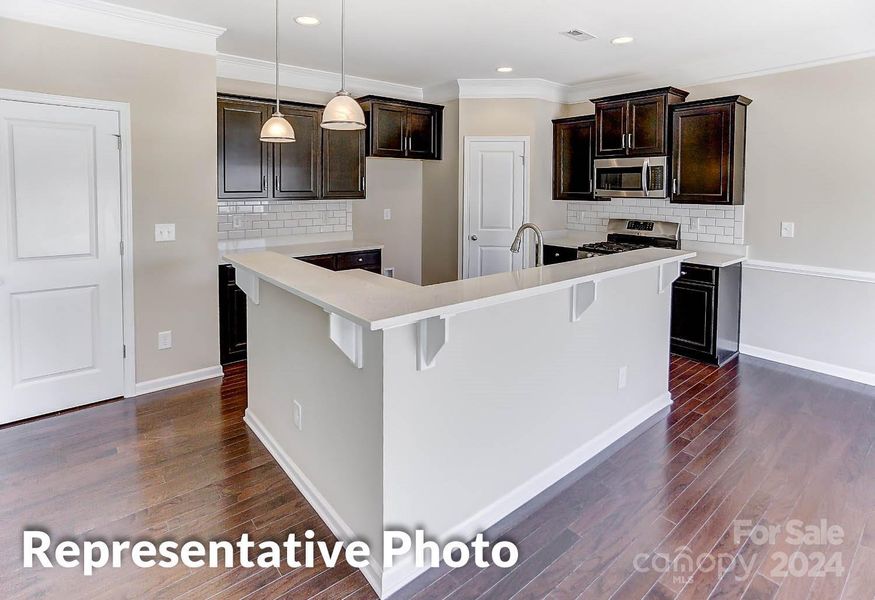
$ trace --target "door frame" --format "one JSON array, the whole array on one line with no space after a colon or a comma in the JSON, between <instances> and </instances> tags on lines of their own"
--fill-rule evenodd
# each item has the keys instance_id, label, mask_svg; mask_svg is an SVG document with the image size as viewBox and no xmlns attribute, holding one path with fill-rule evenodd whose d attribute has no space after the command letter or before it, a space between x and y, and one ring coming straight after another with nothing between
<instances>
[{"instance_id":1,"label":"door frame","mask_svg":"<svg viewBox=\"0 0 875 600\"><path fill-rule=\"evenodd\" d=\"M136 356L134 302L133 236L132 181L131 112L129 103L74 97L0 88L0 100L26 102L38 104L110 111L117 113L119 121L120 143L120 202L121 228L120 235L124 250L122 256L122 288L123 342L125 350L123 362L123 397L136 397Z\"/></svg>"},{"instance_id":2,"label":"door frame","mask_svg":"<svg viewBox=\"0 0 875 600\"><path fill-rule=\"evenodd\" d=\"M457 267L458 279L466 278L468 267L468 251L469 221L468 214L469 200L467 159L470 154L471 144L478 142L523 142L524 147L523 154L524 159L523 180L523 222L528 222L529 218L530 173L530 151L531 143L530 136L464 136L464 148L462 158L462 193L460 197L459 242L458 251L459 261ZM523 269L527 263L530 252L529 242L524 238L522 253Z\"/></svg>"}]
</instances>

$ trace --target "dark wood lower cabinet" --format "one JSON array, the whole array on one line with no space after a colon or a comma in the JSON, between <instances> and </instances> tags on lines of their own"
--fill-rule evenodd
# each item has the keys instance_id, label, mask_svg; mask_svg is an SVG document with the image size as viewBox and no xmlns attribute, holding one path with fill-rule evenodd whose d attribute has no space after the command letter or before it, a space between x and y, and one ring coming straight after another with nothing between
<instances>
[{"instance_id":1,"label":"dark wood lower cabinet","mask_svg":"<svg viewBox=\"0 0 875 600\"><path fill-rule=\"evenodd\" d=\"M230 265L219 265L219 302L220 324L220 360L223 365L246 359L246 295L236 284L234 267Z\"/></svg>"},{"instance_id":2,"label":"dark wood lower cabinet","mask_svg":"<svg viewBox=\"0 0 875 600\"><path fill-rule=\"evenodd\" d=\"M246 359L247 344L246 313L247 300L245 294L236 284L235 270L233 266L225 264L219 266L220 354L220 360L223 365ZM335 271L362 269L378 274L382 274L380 249L367 251L299 257L299 260L324 268Z\"/></svg>"},{"instance_id":3,"label":"dark wood lower cabinet","mask_svg":"<svg viewBox=\"0 0 875 600\"><path fill-rule=\"evenodd\" d=\"M544 264L549 265L576 260L577 260L577 249L568 247L545 244L544 247Z\"/></svg>"},{"instance_id":4,"label":"dark wood lower cabinet","mask_svg":"<svg viewBox=\"0 0 875 600\"><path fill-rule=\"evenodd\" d=\"M739 344L741 277L741 264L719 268L684 263L681 267L681 275L673 285L671 328L671 351L676 354L718 365L722 365L738 354Z\"/></svg>"}]
</instances>

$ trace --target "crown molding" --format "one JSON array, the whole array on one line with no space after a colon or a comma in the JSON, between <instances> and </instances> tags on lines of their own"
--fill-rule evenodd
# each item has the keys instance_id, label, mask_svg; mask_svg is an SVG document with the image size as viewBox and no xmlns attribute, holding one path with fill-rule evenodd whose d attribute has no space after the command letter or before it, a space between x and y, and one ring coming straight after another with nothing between
<instances>
[{"instance_id":1,"label":"crown molding","mask_svg":"<svg viewBox=\"0 0 875 600\"><path fill-rule=\"evenodd\" d=\"M274 62L219 53L217 57L217 77L238 80L272 84L276 81ZM333 93L340 89L341 77L339 73L306 68L293 65L280 64L280 85L287 87ZM412 100L422 100L423 96L422 88L378 80L347 75L346 79L348 91L355 96L372 94Z\"/></svg>"},{"instance_id":2,"label":"crown molding","mask_svg":"<svg viewBox=\"0 0 875 600\"><path fill-rule=\"evenodd\" d=\"M96 0L3 0L0 4L0 17L132 42L210 55L216 55L216 39L225 32L225 28L213 26Z\"/></svg>"},{"instance_id":3,"label":"crown molding","mask_svg":"<svg viewBox=\"0 0 875 600\"><path fill-rule=\"evenodd\" d=\"M464 99L537 99L555 102L565 102L568 86L543 79L531 78L519 78L511 79L505 78L503 79L461 79L457 80L459 91L458 98Z\"/></svg>"}]
</instances>

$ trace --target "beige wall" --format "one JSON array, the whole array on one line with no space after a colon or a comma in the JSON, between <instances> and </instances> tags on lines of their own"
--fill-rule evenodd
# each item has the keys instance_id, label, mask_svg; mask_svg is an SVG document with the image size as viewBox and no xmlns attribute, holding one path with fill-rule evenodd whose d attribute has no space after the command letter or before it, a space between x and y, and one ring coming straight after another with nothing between
<instances>
[{"instance_id":1,"label":"beige wall","mask_svg":"<svg viewBox=\"0 0 875 600\"><path fill-rule=\"evenodd\" d=\"M443 117L442 161L423 161L422 254L422 283L426 285L456 280L458 276L459 180L459 100L445 102Z\"/></svg>"},{"instance_id":2,"label":"beige wall","mask_svg":"<svg viewBox=\"0 0 875 600\"><path fill-rule=\"evenodd\" d=\"M422 161L367 158L367 199L352 201L353 211L352 225L355 239L378 241L384 244L383 267L395 267L397 278L413 283L421 283L421 271L423 172ZM220 78L218 82L219 92L272 98L275 92L272 85ZM280 91L281 99L325 105L331 98L333 94L292 88L282 87ZM382 216L386 207L392 210L392 219L386 222Z\"/></svg>"},{"instance_id":3,"label":"beige wall","mask_svg":"<svg viewBox=\"0 0 875 600\"><path fill-rule=\"evenodd\" d=\"M5 88L130 103L131 107L135 301L137 382L141 382L218 365L218 332L215 202L216 176L215 61L213 57L137 44L13 21L0 18L0 35L4 48L15 48L15 55L0 60L0 87ZM176 223L176 243L154 243L154 223ZM157 332L173 330L173 349L157 351Z\"/></svg>"}]
</instances>

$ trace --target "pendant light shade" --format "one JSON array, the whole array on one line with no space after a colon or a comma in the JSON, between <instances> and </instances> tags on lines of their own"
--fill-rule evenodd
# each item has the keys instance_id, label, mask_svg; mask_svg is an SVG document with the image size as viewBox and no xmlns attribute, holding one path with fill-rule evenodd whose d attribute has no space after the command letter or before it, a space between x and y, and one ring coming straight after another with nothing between
<instances>
[{"instance_id":1,"label":"pendant light shade","mask_svg":"<svg viewBox=\"0 0 875 600\"><path fill-rule=\"evenodd\" d=\"M280 112L275 112L269 120L265 122L262 128L260 136L260 141L274 143L283 143L296 142L295 133L292 126Z\"/></svg>"},{"instance_id":2,"label":"pendant light shade","mask_svg":"<svg viewBox=\"0 0 875 600\"><path fill-rule=\"evenodd\" d=\"M260 141L271 143L286 143L295 142L295 133L291 124L285 119L280 110L279 87L279 13L278 6L279 0L275 0L275 73L276 109L271 118L264 123L260 133Z\"/></svg>"},{"instance_id":3,"label":"pendant light shade","mask_svg":"<svg viewBox=\"0 0 875 600\"><path fill-rule=\"evenodd\" d=\"M340 130L360 130L366 128L364 114L361 105L345 91L340 91L327 105L323 112L322 127L327 129Z\"/></svg>"},{"instance_id":4,"label":"pendant light shade","mask_svg":"<svg viewBox=\"0 0 875 600\"><path fill-rule=\"evenodd\" d=\"M336 95L327 105L324 110L321 124L322 128L333 130L361 130L366 128L364 113L358 102L352 98L345 88L345 0L342 0L341 13L341 88Z\"/></svg>"}]
</instances>

